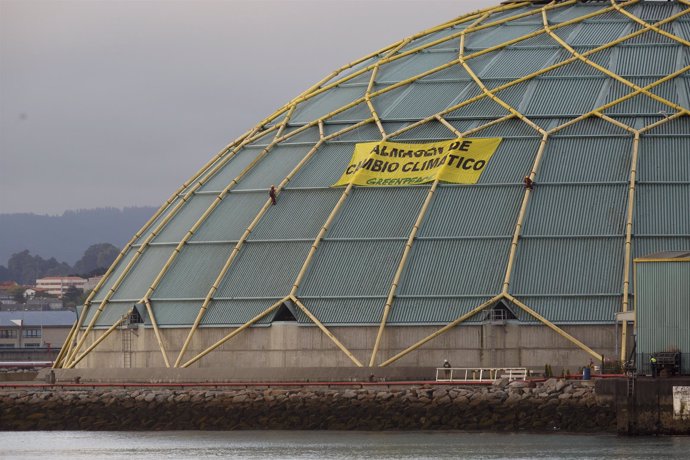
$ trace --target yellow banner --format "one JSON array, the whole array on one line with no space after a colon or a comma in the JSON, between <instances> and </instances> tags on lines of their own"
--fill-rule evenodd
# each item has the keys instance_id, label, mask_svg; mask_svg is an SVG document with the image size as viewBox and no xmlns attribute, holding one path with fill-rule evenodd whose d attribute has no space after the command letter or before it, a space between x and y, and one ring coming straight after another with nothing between
<instances>
[{"instance_id":1,"label":"yellow banner","mask_svg":"<svg viewBox=\"0 0 690 460\"><path fill-rule=\"evenodd\" d=\"M355 185L366 186L390 186L413 185L431 182L437 178L441 181L453 183L472 184L477 182L487 163L496 150L502 138L459 138L457 139L421 144L409 144L390 142L373 142L356 144L350 163L341 177L333 186L344 186L351 182Z\"/></svg>"}]
</instances>

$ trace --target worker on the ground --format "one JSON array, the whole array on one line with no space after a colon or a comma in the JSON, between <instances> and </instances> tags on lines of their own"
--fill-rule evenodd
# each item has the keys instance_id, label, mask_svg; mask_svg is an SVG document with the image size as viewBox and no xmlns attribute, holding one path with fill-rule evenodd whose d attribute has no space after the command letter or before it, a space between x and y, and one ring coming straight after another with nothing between
<instances>
[{"instance_id":1,"label":"worker on the ground","mask_svg":"<svg viewBox=\"0 0 690 460\"><path fill-rule=\"evenodd\" d=\"M444 378L450 380L451 378L451 371L449 370L451 367L451 365L447 359L445 359L443 364L443 368L448 370L445 370L444 373Z\"/></svg>"},{"instance_id":2,"label":"worker on the ground","mask_svg":"<svg viewBox=\"0 0 690 460\"><path fill-rule=\"evenodd\" d=\"M657 361L655 357L655 356L652 355L650 362L652 377L655 378L657 377Z\"/></svg>"},{"instance_id":3,"label":"worker on the ground","mask_svg":"<svg viewBox=\"0 0 690 460\"><path fill-rule=\"evenodd\" d=\"M272 184L269 192L269 196L271 200L272 205L276 205L276 192L274 184L273 186Z\"/></svg>"}]
</instances>

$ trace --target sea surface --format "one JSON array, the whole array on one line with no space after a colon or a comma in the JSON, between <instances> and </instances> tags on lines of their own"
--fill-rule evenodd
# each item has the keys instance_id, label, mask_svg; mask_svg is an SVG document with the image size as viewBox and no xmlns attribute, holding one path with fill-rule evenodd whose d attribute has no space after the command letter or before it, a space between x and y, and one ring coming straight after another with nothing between
<instances>
[{"instance_id":1,"label":"sea surface","mask_svg":"<svg viewBox=\"0 0 690 460\"><path fill-rule=\"evenodd\" d=\"M201 431L141 432L108 432L55 431L51 432L0 432L0 459L78 460L83 459L139 459L150 460L173 459L259 459L266 460L289 459L515 459L690 459L690 437L643 437L629 438L610 435L520 434L441 432L262 431L209 432Z\"/></svg>"}]
</instances>

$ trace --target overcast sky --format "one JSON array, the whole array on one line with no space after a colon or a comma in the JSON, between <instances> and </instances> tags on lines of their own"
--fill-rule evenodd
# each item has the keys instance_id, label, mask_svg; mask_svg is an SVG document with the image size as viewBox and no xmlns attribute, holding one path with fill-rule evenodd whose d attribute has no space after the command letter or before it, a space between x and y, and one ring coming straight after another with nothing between
<instances>
[{"instance_id":1,"label":"overcast sky","mask_svg":"<svg viewBox=\"0 0 690 460\"><path fill-rule=\"evenodd\" d=\"M15 212L58 214L67 209L158 205L221 148L327 74L345 64L407 36L479 8L497 4L499 0L322 0L318 1L162 0L51 0L0 0L0 213Z\"/></svg>"}]
</instances>

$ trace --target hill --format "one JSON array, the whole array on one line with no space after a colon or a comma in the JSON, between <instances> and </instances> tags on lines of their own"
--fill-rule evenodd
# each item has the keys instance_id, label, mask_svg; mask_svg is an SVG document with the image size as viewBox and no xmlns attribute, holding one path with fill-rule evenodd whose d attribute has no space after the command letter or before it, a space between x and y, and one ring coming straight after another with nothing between
<instances>
[{"instance_id":1,"label":"hill","mask_svg":"<svg viewBox=\"0 0 690 460\"><path fill-rule=\"evenodd\" d=\"M40 215L30 213L0 214L0 264L6 265L11 255L27 249L33 254L39 255L44 258L54 258L72 265L81 257L89 246L106 241L121 248L155 211L154 207L131 207L123 209L107 208L67 211L58 216Z\"/></svg>"}]
</instances>

